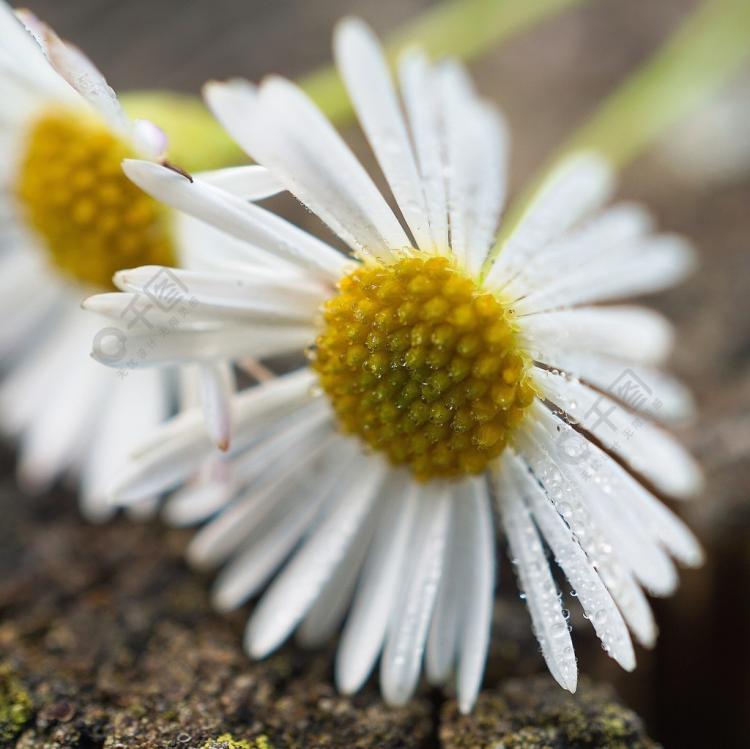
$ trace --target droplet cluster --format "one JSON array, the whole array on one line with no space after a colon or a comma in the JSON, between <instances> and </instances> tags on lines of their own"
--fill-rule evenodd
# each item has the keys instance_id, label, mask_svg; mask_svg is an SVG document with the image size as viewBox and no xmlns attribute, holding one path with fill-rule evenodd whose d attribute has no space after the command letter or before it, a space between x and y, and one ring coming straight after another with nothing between
<instances>
[{"instance_id":1,"label":"droplet cluster","mask_svg":"<svg viewBox=\"0 0 750 749\"><path fill-rule=\"evenodd\" d=\"M326 302L323 309L324 329L317 339L312 365L318 373L322 389L329 397L343 429L362 438L372 448L384 452L393 463L408 466L419 480L479 473L502 451L535 395L528 373L529 359L519 347L512 314L506 305L442 257L423 257L405 254L393 262L365 264L341 279L338 294Z\"/></svg>"},{"instance_id":2,"label":"droplet cluster","mask_svg":"<svg viewBox=\"0 0 750 749\"><path fill-rule=\"evenodd\" d=\"M122 160L133 155L127 144L92 115L56 108L46 112L36 120L29 132L18 175L16 192L26 219L36 232L59 270L78 281L110 289L113 273L124 268L150 264L175 265L175 259L168 210L131 183L120 169Z\"/></svg>"}]
</instances>

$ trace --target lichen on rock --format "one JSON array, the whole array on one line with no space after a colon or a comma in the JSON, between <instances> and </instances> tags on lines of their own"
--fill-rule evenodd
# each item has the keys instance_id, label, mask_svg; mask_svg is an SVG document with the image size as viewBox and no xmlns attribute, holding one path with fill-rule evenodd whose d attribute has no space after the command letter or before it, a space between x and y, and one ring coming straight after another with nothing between
<instances>
[{"instance_id":1,"label":"lichen on rock","mask_svg":"<svg viewBox=\"0 0 750 749\"><path fill-rule=\"evenodd\" d=\"M12 741L22 730L32 717L33 711L33 706L31 697L8 664L0 664L0 745Z\"/></svg>"}]
</instances>

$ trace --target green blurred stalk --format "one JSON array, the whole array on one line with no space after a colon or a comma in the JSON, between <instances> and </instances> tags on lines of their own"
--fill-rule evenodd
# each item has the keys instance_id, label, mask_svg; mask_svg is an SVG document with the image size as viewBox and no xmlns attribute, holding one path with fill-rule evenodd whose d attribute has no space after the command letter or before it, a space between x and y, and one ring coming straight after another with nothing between
<instances>
[{"instance_id":1,"label":"green blurred stalk","mask_svg":"<svg viewBox=\"0 0 750 749\"><path fill-rule=\"evenodd\" d=\"M624 167L673 125L707 99L750 58L750 0L707 0L698 6L650 59L629 76L614 92L607 97L598 109L562 146L510 208L497 243L488 257L484 271L488 270L504 242L523 215L537 190L557 163L572 152L579 150L594 150L600 152L617 168Z\"/></svg>"},{"instance_id":2,"label":"green blurred stalk","mask_svg":"<svg viewBox=\"0 0 750 749\"><path fill-rule=\"evenodd\" d=\"M424 12L386 40L387 57L392 64L403 49L414 44L422 46L432 56L451 56L468 59L567 8L584 3L589 0L447 0ZM162 91L137 91L125 94L121 98L124 108L131 117L150 119L163 128L170 138L170 158L185 169L197 171L246 162L246 157L211 116L197 97ZM301 79L299 83L335 125L344 126L353 120L354 114L342 83L335 69L330 65Z\"/></svg>"}]
</instances>

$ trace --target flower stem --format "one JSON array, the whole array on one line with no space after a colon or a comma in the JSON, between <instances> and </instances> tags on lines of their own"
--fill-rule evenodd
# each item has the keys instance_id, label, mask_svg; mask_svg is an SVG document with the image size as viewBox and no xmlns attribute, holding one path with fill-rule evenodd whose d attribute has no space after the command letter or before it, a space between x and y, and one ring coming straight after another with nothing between
<instances>
[{"instance_id":1,"label":"flower stem","mask_svg":"<svg viewBox=\"0 0 750 749\"><path fill-rule=\"evenodd\" d=\"M750 2L746 0L705 0L687 18L654 55L635 71L605 100L594 114L566 140L509 210L497 243L488 256L484 269L486 273L499 252L503 243L517 224L535 193L551 170L560 160L575 150L594 150L600 152L617 168L623 168L676 123L712 95L750 56Z\"/></svg>"},{"instance_id":2,"label":"flower stem","mask_svg":"<svg viewBox=\"0 0 750 749\"><path fill-rule=\"evenodd\" d=\"M556 13L589 0L446 0L397 30L385 43L388 57L392 64L404 48L414 44L420 45L432 56L454 56L467 60ZM245 162L247 158L205 108L197 97L164 91L134 91L121 96L121 102L130 116L152 120L166 131L170 139L170 159L191 172ZM299 83L335 125L342 126L349 124L354 116L351 104L335 68L328 66L301 79Z\"/></svg>"}]
</instances>

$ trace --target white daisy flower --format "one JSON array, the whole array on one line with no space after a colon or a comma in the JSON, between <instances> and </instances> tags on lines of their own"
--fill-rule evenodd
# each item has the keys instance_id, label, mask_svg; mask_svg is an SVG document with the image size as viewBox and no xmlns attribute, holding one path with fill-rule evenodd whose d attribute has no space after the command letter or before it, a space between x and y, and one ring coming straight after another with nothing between
<instances>
[{"instance_id":1,"label":"white daisy flower","mask_svg":"<svg viewBox=\"0 0 750 749\"><path fill-rule=\"evenodd\" d=\"M136 188L120 171L124 157L161 158L167 145L162 131L146 121L128 121L113 91L88 59L27 12L16 14L0 1L0 95L3 99L0 134L4 158L0 171L0 211L4 220L0 236L0 311L10 321L0 334L0 352L6 377L0 388L0 428L20 441L19 475L24 485L33 490L44 490L61 474L73 471L82 474L82 507L89 516L100 517L112 511L105 497L105 483L133 446L133 430L152 428L168 413L168 396L158 372L131 373L121 381L89 359L90 339L103 324L80 310L80 300L96 291L111 288L111 277L118 269L144 263L173 264L184 261L180 237L187 227L173 212ZM275 190L260 166L224 174L222 183L234 189L250 188L254 198Z\"/></svg>"},{"instance_id":2,"label":"white daisy flower","mask_svg":"<svg viewBox=\"0 0 750 749\"><path fill-rule=\"evenodd\" d=\"M608 653L628 671L636 665L629 630L647 647L654 643L657 628L643 591L667 596L678 583L671 555L686 565L700 564L701 549L686 527L654 497L656 491L680 498L698 491L702 478L693 460L655 420L681 418L691 407L684 388L655 368L669 352L671 329L662 317L641 307L599 304L671 286L691 270L694 255L680 238L652 234L648 214L634 204L602 209L613 188L611 171L594 155L579 155L563 166L541 190L488 272L481 271L496 232L506 187L507 135L499 112L475 93L463 69L452 61L432 66L418 50L404 55L398 67L400 101L376 38L361 22L344 21L335 33L335 60L398 208L395 213L340 137L302 92L286 80L270 77L257 88L241 80L207 86L208 104L234 138L351 248L354 260L261 208L238 200L215 186L142 161L129 161L124 169L141 189L245 242L245 260L210 272L175 270L175 278L197 299L189 329L168 337L147 364L199 363L212 366L308 350L309 365L239 394L233 402L235 431L229 460L215 464L212 476L189 484L170 499L167 514L177 522L209 521L190 545L190 558L202 568L226 563L214 591L217 607L232 610L267 587L246 628L246 647L253 657L267 656L295 631L305 645L321 644L344 623L336 663L337 686L347 694L359 689L380 657L380 679L386 701L400 705L414 692L423 663L430 683L454 680L461 710L470 711L479 690L488 646L495 584L495 521L503 531L545 660L560 685L575 691L577 669L567 617L547 556L551 551ZM112 490L122 503L172 488L188 479L210 446L197 414L188 411L166 425L141 447ZM119 272L114 281L126 293L90 299L87 306L116 318L154 273L152 267Z\"/></svg>"}]
</instances>

